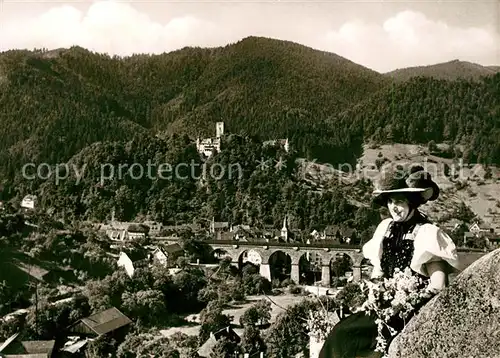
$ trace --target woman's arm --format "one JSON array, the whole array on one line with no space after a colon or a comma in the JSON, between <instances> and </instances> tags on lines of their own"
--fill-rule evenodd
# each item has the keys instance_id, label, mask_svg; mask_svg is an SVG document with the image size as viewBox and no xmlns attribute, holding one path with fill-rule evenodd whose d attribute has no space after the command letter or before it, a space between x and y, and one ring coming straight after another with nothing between
<instances>
[{"instance_id":1,"label":"woman's arm","mask_svg":"<svg viewBox=\"0 0 500 358\"><path fill-rule=\"evenodd\" d=\"M430 277L430 281L429 288L434 289L441 290L445 288L448 282L447 283L446 262L444 261L433 261L426 264L425 263L425 267L429 277Z\"/></svg>"}]
</instances>

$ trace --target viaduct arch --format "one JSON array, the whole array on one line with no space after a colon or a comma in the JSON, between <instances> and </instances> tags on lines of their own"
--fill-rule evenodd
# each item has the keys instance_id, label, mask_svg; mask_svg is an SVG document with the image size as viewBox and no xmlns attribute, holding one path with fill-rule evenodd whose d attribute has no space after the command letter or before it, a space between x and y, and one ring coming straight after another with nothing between
<instances>
[{"instance_id":1,"label":"viaduct arch","mask_svg":"<svg viewBox=\"0 0 500 358\"><path fill-rule=\"evenodd\" d=\"M319 255L322 263L321 274L322 285L329 286L331 277L330 266L331 259L336 259L338 254L345 254L352 260L353 274L353 281L361 281L361 269L364 257L359 247L339 247L339 245L328 247L323 247L319 245L295 244L273 243L268 242L261 244L253 242L224 242L217 240L210 240L208 243L213 249L223 251L232 259L232 263L238 265L245 251L253 250L259 254L261 258L260 269L260 274L271 281L271 270L269 260L271 255L279 251L283 252L291 257L291 279L298 284L300 280L300 274L299 263L301 256L308 252L313 252Z\"/></svg>"}]
</instances>

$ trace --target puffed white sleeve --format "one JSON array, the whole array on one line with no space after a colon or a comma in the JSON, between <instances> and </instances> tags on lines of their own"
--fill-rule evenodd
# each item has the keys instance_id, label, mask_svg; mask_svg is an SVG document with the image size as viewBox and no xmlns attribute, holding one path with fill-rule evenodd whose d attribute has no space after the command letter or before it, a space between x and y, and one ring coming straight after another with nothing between
<instances>
[{"instance_id":1,"label":"puffed white sleeve","mask_svg":"<svg viewBox=\"0 0 500 358\"><path fill-rule=\"evenodd\" d=\"M377 227L374 233L372 238L367 243L363 245L362 251L365 258L368 259L373 266L373 270L370 278L379 278L383 276L383 272L381 268L381 264L380 262L382 254L382 242L389 225L393 220L389 218L382 221Z\"/></svg>"},{"instance_id":2,"label":"puffed white sleeve","mask_svg":"<svg viewBox=\"0 0 500 358\"><path fill-rule=\"evenodd\" d=\"M428 274L425 268L425 264L434 261L442 261L446 262L454 269L459 270L459 262L456 247L451 238L442 230L434 224L424 224L419 229L414 239L414 252L411 264L411 268L415 271L423 275L428 277Z\"/></svg>"}]
</instances>

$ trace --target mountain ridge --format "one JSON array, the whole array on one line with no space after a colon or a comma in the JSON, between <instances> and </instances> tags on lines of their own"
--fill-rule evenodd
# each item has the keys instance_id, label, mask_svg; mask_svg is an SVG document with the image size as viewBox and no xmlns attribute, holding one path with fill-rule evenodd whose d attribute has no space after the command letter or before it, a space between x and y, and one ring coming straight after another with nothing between
<instances>
[{"instance_id":1,"label":"mountain ridge","mask_svg":"<svg viewBox=\"0 0 500 358\"><path fill-rule=\"evenodd\" d=\"M493 75L496 73L500 72L500 66L483 66L476 63L455 59L450 61L431 65L409 67L393 70L385 74L397 81L407 81L414 77L433 77L437 79L454 80L468 79L471 80L479 80L484 77Z\"/></svg>"},{"instance_id":2,"label":"mountain ridge","mask_svg":"<svg viewBox=\"0 0 500 358\"><path fill-rule=\"evenodd\" d=\"M0 145L0 171L10 177L26 162L62 163L93 143L130 139L136 136L152 136L164 133L186 135L190 138L214 136L215 122L224 121L228 132L258 137L263 140L289 137L292 148L307 158L330 163L353 163L360 157L363 144L374 140L380 142L426 143L431 140L447 141L466 146L472 160L500 162L493 136L497 133L496 109L498 77L490 76L477 81L452 81L421 77L399 83L384 75L335 54L318 50L292 42L258 37L249 37L230 45L214 48L189 47L158 55L135 55L124 58L96 53L77 46L66 49L31 51L10 51L0 54L0 67L5 75L4 85L9 90L0 92L0 133L5 139ZM462 66L463 62L454 60L451 65Z\"/></svg>"}]
</instances>

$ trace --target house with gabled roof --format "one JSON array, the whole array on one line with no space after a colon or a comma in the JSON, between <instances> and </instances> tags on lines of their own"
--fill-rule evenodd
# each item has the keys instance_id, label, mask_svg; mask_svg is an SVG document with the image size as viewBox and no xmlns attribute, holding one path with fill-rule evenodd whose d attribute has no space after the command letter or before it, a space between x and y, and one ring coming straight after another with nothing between
<instances>
[{"instance_id":1,"label":"house with gabled roof","mask_svg":"<svg viewBox=\"0 0 500 358\"><path fill-rule=\"evenodd\" d=\"M197 353L202 358L209 358L211 355L215 346L222 337L224 337L231 341L235 343L240 343L241 339L235 331L229 326L215 332L211 332L209 338L205 342L199 349Z\"/></svg>"},{"instance_id":2,"label":"house with gabled roof","mask_svg":"<svg viewBox=\"0 0 500 358\"><path fill-rule=\"evenodd\" d=\"M133 322L120 311L117 308L113 307L97 313L85 318L80 319L69 327L68 328L68 332L72 335L76 335L90 337L97 337L115 332L119 330L123 330Z\"/></svg>"},{"instance_id":3,"label":"house with gabled roof","mask_svg":"<svg viewBox=\"0 0 500 358\"><path fill-rule=\"evenodd\" d=\"M124 252L122 252L124 251L120 252L119 258L117 262L117 266L119 267L123 267L130 278L132 278L134 274L135 270L135 268L133 262L129 256Z\"/></svg>"},{"instance_id":4,"label":"house with gabled roof","mask_svg":"<svg viewBox=\"0 0 500 358\"><path fill-rule=\"evenodd\" d=\"M183 255L184 251L182 247L178 243L174 243L166 246L159 246L153 251L152 255L154 260L162 265L167 268L174 267L176 263L178 258Z\"/></svg>"},{"instance_id":5,"label":"house with gabled roof","mask_svg":"<svg viewBox=\"0 0 500 358\"><path fill-rule=\"evenodd\" d=\"M54 340L44 341L22 341L18 339L20 333L16 333L10 337L4 342L0 342L0 357L11 358L52 358L55 342Z\"/></svg>"}]
</instances>

